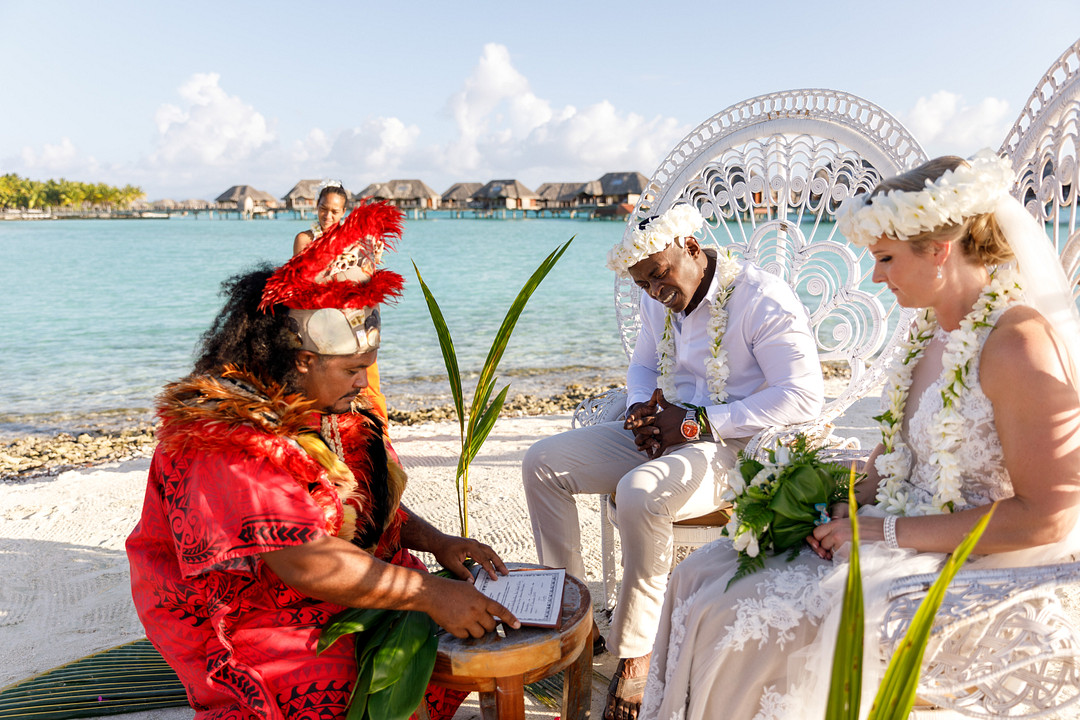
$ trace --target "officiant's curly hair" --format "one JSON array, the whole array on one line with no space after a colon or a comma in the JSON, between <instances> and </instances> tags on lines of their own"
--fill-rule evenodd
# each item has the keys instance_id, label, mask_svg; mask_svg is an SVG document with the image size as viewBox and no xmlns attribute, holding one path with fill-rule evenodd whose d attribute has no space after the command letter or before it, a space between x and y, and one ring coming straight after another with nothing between
<instances>
[{"instance_id":1,"label":"officiant's curly hair","mask_svg":"<svg viewBox=\"0 0 1080 720\"><path fill-rule=\"evenodd\" d=\"M193 374L219 374L226 365L235 365L263 379L287 385L292 380L295 369L296 344L287 326L288 314L283 307L277 307L274 312L262 312L258 309L267 280L276 272L271 265L264 263L249 271L232 276L222 283L220 294L225 297L225 304L207 331L201 336L198 356L194 366Z\"/></svg>"}]
</instances>

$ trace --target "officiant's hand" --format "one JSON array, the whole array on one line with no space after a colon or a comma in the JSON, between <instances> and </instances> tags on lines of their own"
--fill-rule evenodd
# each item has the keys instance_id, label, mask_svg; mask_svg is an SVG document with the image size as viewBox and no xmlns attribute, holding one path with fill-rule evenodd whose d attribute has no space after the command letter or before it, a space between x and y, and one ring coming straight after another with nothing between
<instances>
[{"instance_id":1,"label":"officiant's hand","mask_svg":"<svg viewBox=\"0 0 1080 720\"><path fill-rule=\"evenodd\" d=\"M466 558L470 558L482 567L493 581L497 578L497 574L507 575L508 571L504 563L495 551L489 546L470 538L464 538L454 535L444 534L443 539L431 550L436 560L444 567L451 571L461 579L466 580L471 579L471 574L464 564Z\"/></svg>"}]
</instances>

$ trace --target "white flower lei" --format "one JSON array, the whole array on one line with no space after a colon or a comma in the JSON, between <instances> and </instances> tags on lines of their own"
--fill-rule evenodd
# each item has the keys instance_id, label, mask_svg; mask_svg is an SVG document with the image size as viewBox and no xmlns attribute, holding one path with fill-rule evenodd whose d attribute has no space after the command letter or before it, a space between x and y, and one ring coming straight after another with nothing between
<instances>
[{"instance_id":1,"label":"white flower lei","mask_svg":"<svg viewBox=\"0 0 1080 720\"><path fill-rule=\"evenodd\" d=\"M902 350L902 360L894 365L886 382L888 409L878 417L885 452L877 458L875 465L881 479L876 500L887 513L900 516L950 513L962 498L960 483L961 469L954 453L963 440L962 419L954 406L962 393L970 388L968 383L971 366L979 347L976 331L987 324L992 314L1016 298L1019 293L1018 274L1010 267L1000 268L992 275L990 284L983 289L972 310L961 320L959 328L951 333L942 356L942 377L948 381L941 391L943 406L932 422L932 446L928 461L936 468L937 485L930 505L916 502L909 494L905 484L911 470L911 453L901 438L900 431L914 366L925 351L938 325L933 308L927 308L918 313Z\"/></svg>"},{"instance_id":2,"label":"white flower lei","mask_svg":"<svg viewBox=\"0 0 1080 720\"><path fill-rule=\"evenodd\" d=\"M727 361L727 353L720 347L727 328L728 314L726 307L734 288L734 281L740 269L739 262L726 253L717 253L715 275L719 288L710 308L710 315L707 325L710 341L710 358L706 360L706 378L712 404L722 404L727 398L726 385L730 370ZM673 376L675 349L673 326L673 314L670 309L666 312L664 329L657 344L658 367L659 373L658 386L668 401L677 404L682 404L677 396Z\"/></svg>"},{"instance_id":3,"label":"white flower lei","mask_svg":"<svg viewBox=\"0 0 1080 720\"><path fill-rule=\"evenodd\" d=\"M648 223L644 229L637 229L610 250L607 257L607 268L619 273L626 273L629 268L651 255L662 251L678 238L692 237L704 224L704 219L696 207L686 204L678 204Z\"/></svg>"},{"instance_id":4,"label":"white flower lei","mask_svg":"<svg viewBox=\"0 0 1080 720\"><path fill-rule=\"evenodd\" d=\"M853 245L871 246L883 235L903 241L942 226L962 223L964 219L993 211L999 199L1007 194L1016 180L1010 162L985 149L965 165L944 173L934 182L927 181L925 189L918 192L894 190L877 195L867 202L865 193L845 200L837 212L837 228Z\"/></svg>"}]
</instances>

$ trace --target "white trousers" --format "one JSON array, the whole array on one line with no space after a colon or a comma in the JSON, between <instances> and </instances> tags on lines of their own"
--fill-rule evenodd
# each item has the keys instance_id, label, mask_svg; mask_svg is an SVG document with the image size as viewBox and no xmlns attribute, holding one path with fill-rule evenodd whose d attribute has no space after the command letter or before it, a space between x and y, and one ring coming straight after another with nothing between
<instances>
[{"instance_id":1,"label":"white trousers","mask_svg":"<svg viewBox=\"0 0 1080 720\"><path fill-rule=\"evenodd\" d=\"M653 461L637 449L632 432L623 428L621 421L571 430L535 443L523 458L523 480L539 561L547 566L562 567L579 578L585 578L579 522L575 494L615 494L623 558L623 575L606 647L618 657L642 657L650 651L656 633L673 552L672 522L711 513L723 504L719 497L726 488L727 471L736 465L738 451L745 447L746 440L727 440L725 446L710 440L680 445Z\"/></svg>"}]
</instances>

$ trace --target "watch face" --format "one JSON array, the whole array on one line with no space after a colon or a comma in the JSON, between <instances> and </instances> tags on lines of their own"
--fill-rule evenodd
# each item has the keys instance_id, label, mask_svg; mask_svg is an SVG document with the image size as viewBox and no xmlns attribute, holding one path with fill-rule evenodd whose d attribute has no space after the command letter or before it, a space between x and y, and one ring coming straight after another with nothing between
<instances>
[{"instance_id":1,"label":"watch face","mask_svg":"<svg viewBox=\"0 0 1080 720\"><path fill-rule=\"evenodd\" d=\"M695 419L685 419L681 426L681 435L687 440L694 440L699 436L700 429Z\"/></svg>"}]
</instances>

